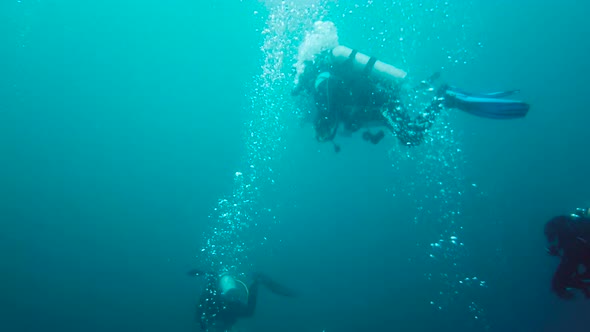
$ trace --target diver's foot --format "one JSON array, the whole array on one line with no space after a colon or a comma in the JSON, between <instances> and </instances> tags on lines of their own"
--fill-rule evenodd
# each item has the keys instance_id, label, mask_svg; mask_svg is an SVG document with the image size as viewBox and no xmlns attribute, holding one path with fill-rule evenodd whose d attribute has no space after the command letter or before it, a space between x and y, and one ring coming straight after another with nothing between
<instances>
[{"instance_id":1,"label":"diver's foot","mask_svg":"<svg viewBox=\"0 0 590 332\"><path fill-rule=\"evenodd\" d=\"M335 153L339 153L341 151L341 147L339 145L335 144L334 145L334 149Z\"/></svg>"},{"instance_id":2,"label":"diver's foot","mask_svg":"<svg viewBox=\"0 0 590 332\"><path fill-rule=\"evenodd\" d=\"M373 134L369 131L365 131L362 136L363 140L368 141L369 141L373 144L377 144L383 139L385 135L383 131L384 130L381 130L375 134Z\"/></svg>"},{"instance_id":3,"label":"diver's foot","mask_svg":"<svg viewBox=\"0 0 590 332\"><path fill-rule=\"evenodd\" d=\"M371 143L376 144L377 144L383 139L385 135L383 130L380 130L377 134L373 135L372 140L371 138Z\"/></svg>"}]
</instances>

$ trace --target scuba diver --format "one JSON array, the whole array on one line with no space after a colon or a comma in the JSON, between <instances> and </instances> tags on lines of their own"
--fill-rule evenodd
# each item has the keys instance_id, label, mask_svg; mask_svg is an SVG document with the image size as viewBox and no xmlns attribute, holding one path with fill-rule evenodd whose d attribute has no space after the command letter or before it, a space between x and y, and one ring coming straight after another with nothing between
<instances>
[{"instance_id":1,"label":"scuba diver","mask_svg":"<svg viewBox=\"0 0 590 332\"><path fill-rule=\"evenodd\" d=\"M257 272L253 276L253 280L249 287L244 282L229 274L225 273L220 275L199 270L195 269L188 272L188 276L205 276L208 280L205 288L201 294L197 310L197 318L200 324L201 331L216 332L224 332L231 331L235 323L241 318L253 317L256 308L259 285L263 285L273 293L279 295L286 297L295 297L297 294L292 290L274 281L267 276Z\"/></svg>"},{"instance_id":2,"label":"scuba diver","mask_svg":"<svg viewBox=\"0 0 590 332\"><path fill-rule=\"evenodd\" d=\"M382 129L373 134L369 128L374 127L385 127L405 145L412 146L420 144L428 130L432 127L438 114L445 108L455 108L479 117L498 119L512 119L525 117L530 107L526 102L504 99L519 90L476 94L446 85L440 85L428 106L413 119L400 97L404 92L401 85L407 74L402 70L345 46L338 45L331 48L323 49L310 60L303 61L292 95L297 96L306 94L314 99L316 110L312 120L316 134L316 139L320 142L332 142L342 125L344 135L349 135L361 129L365 130L362 135L363 139L377 145L385 135ZM440 75L436 73L413 90L435 91L432 85ZM334 144L336 152L341 148Z\"/></svg>"},{"instance_id":3,"label":"scuba diver","mask_svg":"<svg viewBox=\"0 0 590 332\"><path fill-rule=\"evenodd\" d=\"M552 281L552 289L559 297L569 299L575 295L568 289L577 289L582 291L586 298L590 298L590 208L577 209L576 212L566 216L558 216L553 218L546 223L544 231L546 237L549 245L546 249L549 255L553 256L560 257L561 261L554 274Z\"/></svg>"}]
</instances>

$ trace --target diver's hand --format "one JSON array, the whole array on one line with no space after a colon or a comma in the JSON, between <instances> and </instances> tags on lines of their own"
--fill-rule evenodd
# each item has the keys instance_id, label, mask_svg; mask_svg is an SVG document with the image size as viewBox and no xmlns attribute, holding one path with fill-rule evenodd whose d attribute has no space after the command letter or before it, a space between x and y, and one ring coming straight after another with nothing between
<instances>
[{"instance_id":1,"label":"diver's hand","mask_svg":"<svg viewBox=\"0 0 590 332\"><path fill-rule=\"evenodd\" d=\"M560 256L560 254L559 250L557 246L553 245L554 246L550 246L545 249L547 253L551 256Z\"/></svg>"},{"instance_id":2,"label":"diver's hand","mask_svg":"<svg viewBox=\"0 0 590 332\"><path fill-rule=\"evenodd\" d=\"M557 295L561 298L565 300L572 300L574 297L574 293L565 289L561 289L563 290L556 290Z\"/></svg>"}]
</instances>

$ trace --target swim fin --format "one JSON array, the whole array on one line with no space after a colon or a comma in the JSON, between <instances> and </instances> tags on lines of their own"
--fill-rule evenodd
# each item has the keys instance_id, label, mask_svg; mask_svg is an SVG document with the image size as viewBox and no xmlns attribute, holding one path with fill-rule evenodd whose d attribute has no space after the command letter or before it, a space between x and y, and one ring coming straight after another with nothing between
<instances>
[{"instance_id":1,"label":"swim fin","mask_svg":"<svg viewBox=\"0 0 590 332\"><path fill-rule=\"evenodd\" d=\"M267 276L261 273L256 273L255 278L259 283L263 285L273 293L281 296L290 297L296 297L297 293L293 290L285 286L278 283Z\"/></svg>"},{"instance_id":2,"label":"swim fin","mask_svg":"<svg viewBox=\"0 0 590 332\"><path fill-rule=\"evenodd\" d=\"M470 93L460 89L446 86L443 90L444 103L445 107L458 109L476 116L495 119L512 119L525 117L529 110L530 105L524 102L515 100L505 99L503 98L518 92L518 90L513 90L489 93Z\"/></svg>"}]
</instances>

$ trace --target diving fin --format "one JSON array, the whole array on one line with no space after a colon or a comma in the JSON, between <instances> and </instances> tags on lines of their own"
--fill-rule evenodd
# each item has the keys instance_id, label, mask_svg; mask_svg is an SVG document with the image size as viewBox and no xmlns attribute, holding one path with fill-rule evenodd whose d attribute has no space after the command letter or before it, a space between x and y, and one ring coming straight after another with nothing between
<instances>
[{"instance_id":1,"label":"diving fin","mask_svg":"<svg viewBox=\"0 0 590 332\"><path fill-rule=\"evenodd\" d=\"M503 97L509 96L519 91L515 90L489 93L469 93L456 88L446 87L443 91L443 96L446 107L458 109L476 116L495 119L512 119L525 117L529 110L530 105L521 101L507 99L503 99Z\"/></svg>"},{"instance_id":2,"label":"diving fin","mask_svg":"<svg viewBox=\"0 0 590 332\"><path fill-rule=\"evenodd\" d=\"M477 93L469 92L465 90L455 87L446 86L447 91L451 91L460 94L471 97L484 98L501 98L513 95L520 92L518 89L514 90L501 91L488 93Z\"/></svg>"},{"instance_id":3,"label":"diving fin","mask_svg":"<svg viewBox=\"0 0 590 332\"><path fill-rule=\"evenodd\" d=\"M283 285L282 285L263 274L257 273L255 277L258 282L263 285L274 294L287 297L296 297L297 293L293 290Z\"/></svg>"}]
</instances>

